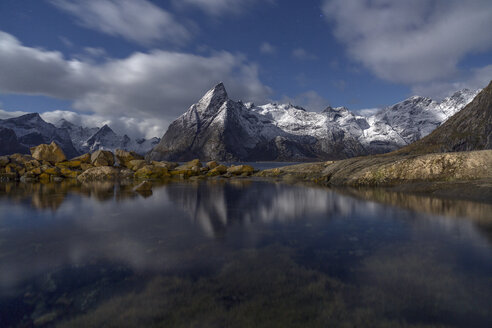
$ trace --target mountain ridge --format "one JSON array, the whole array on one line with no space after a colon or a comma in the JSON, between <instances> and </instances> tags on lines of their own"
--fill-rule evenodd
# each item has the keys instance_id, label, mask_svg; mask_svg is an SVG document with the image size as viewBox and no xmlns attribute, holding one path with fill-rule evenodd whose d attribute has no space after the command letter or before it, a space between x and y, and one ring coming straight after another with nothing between
<instances>
[{"instance_id":1,"label":"mountain ridge","mask_svg":"<svg viewBox=\"0 0 492 328\"><path fill-rule=\"evenodd\" d=\"M171 124L159 144L148 154L148 158L154 160L171 160L185 161L196 157L206 160L239 161L274 160L287 161L301 161L341 159L356 156L389 152L409 144L428 134L473 99L477 92L464 89L439 102L424 97L414 96L394 105L385 108L370 116L357 115L344 107L333 108L329 107L320 112L309 112L297 106L272 103L260 106L231 100L228 96L223 83L219 83L211 89L197 102Z\"/></svg>"}]
</instances>

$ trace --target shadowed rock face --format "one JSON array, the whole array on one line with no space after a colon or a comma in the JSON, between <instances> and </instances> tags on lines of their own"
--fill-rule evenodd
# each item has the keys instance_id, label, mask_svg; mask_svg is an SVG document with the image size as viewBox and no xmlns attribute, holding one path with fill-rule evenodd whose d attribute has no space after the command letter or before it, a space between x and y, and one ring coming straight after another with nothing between
<instances>
[{"instance_id":1,"label":"shadowed rock face","mask_svg":"<svg viewBox=\"0 0 492 328\"><path fill-rule=\"evenodd\" d=\"M6 155L16 153L20 153L24 154L29 152L28 148L20 144L18 139L15 133L12 129L4 128L0 127L0 155Z\"/></svg>"},{"instance_id":2,"label":"shadowed rock face","mask_svg":"<svg viewBox=\"0 0 492 328\"><path fill-rule=\"evenodd\" d=\"M474 100L429 135L422 139L398 151L398 153L407 154L417 154L443 152L448 152L478 150L492 149L492 80L488 86L479 93Z\"/></svg>"},{"instance_id":3,"label":"shadowed rock face","mask_svg":"<svg viewBox=\"0 0 492 328\"><path fill-rule=\"evenodd\" d=\"M205 94L202 99L172 123L159 144L148 154L147 159L154 160L187 161L197 157L203 160L238 161L308 161L342 159L363 155L383 153L395 150L425 136L458 110L468 103L477 92L463 90L439 103L427 98L413 97L393 106L389 107L370 117L359 116L342 107L338 108L328 108L319 113L309 112L293 105L269 104L258 106L234 101L228 98L224 85L220 83Z\"/></svg>"}]
</instances>

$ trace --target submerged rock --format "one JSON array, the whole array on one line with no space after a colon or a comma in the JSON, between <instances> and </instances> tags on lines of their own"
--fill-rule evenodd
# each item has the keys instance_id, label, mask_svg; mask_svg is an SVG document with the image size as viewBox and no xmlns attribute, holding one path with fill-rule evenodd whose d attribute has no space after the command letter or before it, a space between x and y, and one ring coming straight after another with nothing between
<instances>
[{"instance_id":1,"label":"submerged rock","mask_svg":"<svg viewBox=\"0 0 492 328\"><path fill-rule=\"evenodd\" d=\"M137 192L147 192L152 191L152 183L149 181L143 181L143 182L136 186L133 190Z\"/></svg>"},{"instance_id":2,"label":"submerged rock","mask_svg":"<svg viewBox=\"0 0 492 328\"><path fill-rule=\"evenodd\" d=\"M44 144L38 145L40 146L32 147L30 150L33 158L37 160L50 162L50 163L54 164L65 161L66 157L62 149L54 142L48 145Z\"/></svg>"}]
</instances>

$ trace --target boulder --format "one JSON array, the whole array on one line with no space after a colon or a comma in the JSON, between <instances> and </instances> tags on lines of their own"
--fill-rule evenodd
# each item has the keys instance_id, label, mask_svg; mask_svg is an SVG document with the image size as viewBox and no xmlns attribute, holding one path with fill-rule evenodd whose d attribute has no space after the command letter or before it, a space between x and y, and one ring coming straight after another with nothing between
<instances>
[{"instance_id":1,"label":"boulder","mask_svg":"<svg viewBox=\"0 0 492 328\"><path fill-rule=\"evenodd\" d=\"M97 150L97 151L91 154L91 164L97 167L106 166L113 166L114 164L114 156L112 152L110 151L101 150Z\"/></svg>"},{"instance_id":2,"label":"boulder","mask_svg":"<svg viewBox=\"0 0 492 328\"><path fill-rule=\"evenodd\" d=\"M111 181L116 180L119 176L120 169L110 166L102 166L98 167L90 168L78 176L77 179L79 182L102 181Z\"/></svg>"},{"instance_id":3,"label":"boulder","mask_svg":"<svg viewBox=\"0 0 492 328\"><path fill-rule=\"evenodd\" d=\"M24 165L27 171L31 170L35 168L39 168L41 165L42 164L38 161L34 159L31 160L26 162L25 161Z\"/></svg>"},{"instance_id":4,"label":"boulder","mask_svg":"<svg viewBox=\"0 0 492 328\"><path fill-rule=\"evenodd\" d=\"M202 167L202 163L197 159L195 159L193 160L179 166L178 166L173 170L180 171L192 170L193 167Z\"/></svg>"},{"instance_id":5,"label":"boulder","mask_svg":"<svg viewBox=\"0 0 492 328\"><path fill-rule=\"evenodd\" d=\"M88 163L81 163L81 166L80 167L82 171L84 171L94 167L92 164Z\"/></svg>"},{"instance_id":6,"label":"boulder","mask_svg":"<svg viewBox=\"0 0 492 328\"><path fill-rule=\"evenodd\" d=\"M57 167L62 168L69 168L73 169L75 168L77 169L81 167L82 162L77 160L72 160L68 161L62 162L56 164Z\"/></svg>"},{"instance_id":7,"label":"boulder","mask_svg":"<svg viewBox=\"0 0 492 328\"><path fill-rule=\"evenodd\" d=\"M228 170L226 171L232 175L250 175L254 173L254 169L252 166L248 165L232 165L231 167L227 169Z\"/></svg>"},{"instance_id":8,"label":"boulder","mask_svg":"<svg viewBox=\"0 0 492 328\"><path fill-rule=\"evenodd\" d=\"M210 168L208 169L213 169L217 167L218 166L220 165L215 161L210 161L206 163L206 167Z\"/></svg>"},{"instance_id":9,"label":"boulder","mask_svg":"<svg viewBox=\"0 0 492 328\"><path fill-rule=\"evenodd\" d=\"M159 179L167 177L171 176L170 175L167 169L162 167L158 167L153 165L145 165L145 166L135 172L135 178L140 179Z\"/></svg>"},{"instance_id":10,"label":"boulder","mask_svg":"<svg viewBox=\"0 0 492 328\"><path fill-rule=\"evenodd\" d=\"M72 170L64 167L60 170L62 175L67 178L77 178L77 176L81 173L78 171Z\"/></svg>"},{"instance_id":11,"label":"boulder","mask_svg":"<svg viewBox=\"0 0 492 328\"><path fill-rule=\"evenodd\" d=\"M121 168L119 174L119 178L123 180L133 179L135 174L134 171L131 170L126 168Z\"/></svg>"},{"instance_id":12,"label":"boulder","mask_svg":"<svg viewBox=\"0 0 492 328\"><path fill-rule=\"evenodd\" d=\"M61 173L60 169L57 167L45 166L43 166L40 168L43 173L52 176L59 176Z\"/></svg>"},{"instance_id":13,"label":"boulder","mask_svg":"<svg viewBox=\"0 0 492 328\"><path fill-rule=\"evenodd\" d=\"M130 169L134 171L136 171L140 169L146 165L147 165L146 161L144 160L132 160L128 162L126 166Z\"/></svg>"},{"instance_id":14,"label":"boulder","mask_svg":"<svg viewBox=\"0 0 492 328\"><path fill-rule=\"evenodd\" d=\"M14 154L10 155L10 160L19 164L23 164L22 165L30 161L34 160L34 157L33 157L29 155L16 153L17 154Z\"/></svg>"},{"instance_id":15,"label":"boulder","mask_svg":"<svg viewBox=\"0 0 492 328\"><path fill-rule=\"evenodd\" d=\"M151 164L159 167L163 167L169 170L172 170L179 166L179 164L174 162L160 161L152 161Z\"/></svg>"},{"instance_id":16,"label":"boulder","mask_svg":"<svg viewBox=\"0 0 492 328\"><path fill-rule=\"evenodd\" d=\"M209 176L216 176L221 175L227 173L228 168L224 165L219 165L209 171L207 174Z\"/></svg>"},{"instance_id":17,"label":"boulder","mask_svg":"<svg viewBox=\"0 0 492 328\"><path fill-rule=\"evenodd\" d=\"M9 165L10 160L8 156L0 156L0 167L5 167L8 163Z\"/></svg>"},{"instance_id":18,"label":"boulder","mask_svg":"<svg viewBox=\"0 0 492 328\"><path fill-rule=\"evenodd\" d=\"M34 168L31 170L27 172L30 173L37 175L40 175L42 172L40 168L38 167Z\"/></svg>"},{"instance_id":19,"label":"boulder","mask_svg":"<svg viewBox=\"0 0 492 328\"><path fill-rule=\"evenodd\" d=\"M31 148L30 149L32 155L36 160L49 162L53 164L67 160L66 157L62 149L53 141L50 145L42 144Z\"/></svg>"},{"instance_id":20,"label":"boulder","mask_svg":"<svg viewBox=\"0 0 492 328\"><path fill-rule=\"evenodd\" d=\"M84 154L79 156L71 159L70 161L78 161L78 162L87 164L91 163L91 154L87 153Z\"/></svg>"},{"instance_id":21,"label":"boulder","mask_svg":"<svg viewBox=\"0 0 492 328\"><path fill-rule=\"evenodd\" d=\"M133 160L142 160L145 158L144 157L132 151L127 151L119 149L115 149L115 156L121 166L129 167L126 164Z\"/></svg>"},{"instance_id":22,"label":"boulder","mask_svg":"<svg viewBox=\"0 0 492 328\"><path fill-rule=\"evenodd\" d=\"M38 178L37 175L31 172L27 172L22 176L20 177L20 181L24 183L29 183L37 181Z\"/></svg>"}]
</instances>

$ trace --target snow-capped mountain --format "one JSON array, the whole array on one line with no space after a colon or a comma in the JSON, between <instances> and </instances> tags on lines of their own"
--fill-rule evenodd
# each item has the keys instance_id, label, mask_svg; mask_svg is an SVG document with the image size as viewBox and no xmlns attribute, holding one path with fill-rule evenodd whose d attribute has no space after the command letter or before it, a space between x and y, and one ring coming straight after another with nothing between
<instances>
[{"instance_id":1,"label":"snow-capped mountain","mask_svg":"<svg viewBox=\"0 0 492 328\"><path fill-rule=\"evenodd\" d=\"M38 113L32 113L13 118L0 120L0 127L10 129L14 132L19 144L28 148L23 152L28 152L30 147L45 143L50 143L54 141L60 145L67 157L77 156L79 154L72 143L72 142L67 130L59 128L54 125L43 120Z\"/></svg>"},{"instance_id":2,"label":"snow-capped mountain","mask_svg":"<svg viewBox=\"0 0 492 328\"><path fill-rule=\"evenodd\" d=\"M100 128L89 128L76 125L64 119L62 119L55 124L60 128L66 129L69 134L72 141L77 149L81 153L92 152L101 149L114 151L116 149L122 149L130 151L134 151L140 154L144 154L148 152L159 143L160 139L158 138L144 139L132 139L126 135L117 135L107 124Z\"/></svg>"},{"instance_id":3,"label":"snow-capped mountain","mask_svg":"<svg viewBox=\"0 0 492 328\"><path fill-rule=\"evenodd\" d=\"M171 124L158 146L148 155L150 159L184 160L195 158L232 161L337 159L391 151L408 144L425 136L472 100L479 91L462 90L440 102L421 97L412 97L402 102L386 108L373 115L366 117L355 114L344 107L335 108L329 107L319 113L306 111L302 108L288 104L267 104L260 107L250 103L245 104L229 99L224 86L221 82L205 94L201 100Z\"/></svg>"},{"instance_id":4,"label":"snow-capped mountain","mask_svg":"<svg viewBox=\"0 0 492 328\"><path fill-rule=\"evenodd\" d=\"M54 141L59 144L68 158L74 157L87 152L92 152L99 149L111 150L122 149L130 151L134 151L142 155L147 153L159 143L160 138L142 139L132 139L125 135L121 136L116 134L110 127L106 125L101 128L89 128L76 125L64 119L54 124L44 121L38 113L32 113L13 118L0 120L0 154L23 153L29 153L29 148L37 145Z\"/></svg>"}]
</instances>

